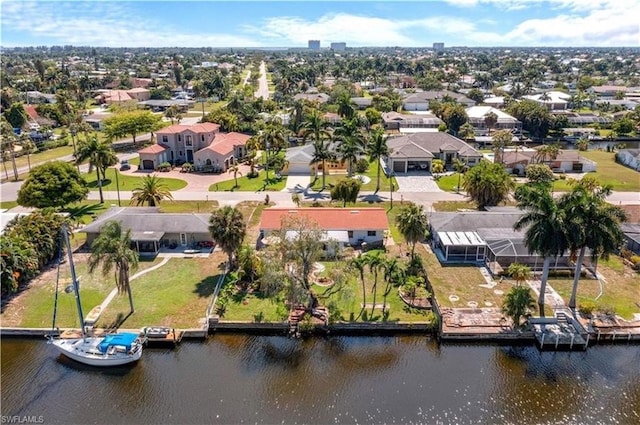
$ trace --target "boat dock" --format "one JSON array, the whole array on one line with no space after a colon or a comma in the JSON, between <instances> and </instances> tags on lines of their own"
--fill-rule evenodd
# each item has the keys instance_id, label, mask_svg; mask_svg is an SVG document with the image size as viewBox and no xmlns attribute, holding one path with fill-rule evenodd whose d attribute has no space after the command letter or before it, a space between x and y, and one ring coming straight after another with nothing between
<instances>
[{"instance_id":1,"label":"boat dock","mask_svg":"<svg viewBox=\"0 0 640 425\"><path fill-rule=\"evenodd\" d=\"M147 347L162 346L175 346L180 343L185 333L183 330L178 330L174 328L160 327L146 327L141 330L141 335L145 337L145 343Z\"/></svg>"},{"instance_id":2,"label":"boat dock","mask_svg":"<svg viewBox=\"0 0 640 425\"><path fill-rule=\"evenodd\" d=\"M589 335L578 321L567 315L565 311L560 310L555 312L555 317L545 318L534 318L530 319L538 345L541 350L586 350L590 339Z\"/></svg>"}]
</instances>

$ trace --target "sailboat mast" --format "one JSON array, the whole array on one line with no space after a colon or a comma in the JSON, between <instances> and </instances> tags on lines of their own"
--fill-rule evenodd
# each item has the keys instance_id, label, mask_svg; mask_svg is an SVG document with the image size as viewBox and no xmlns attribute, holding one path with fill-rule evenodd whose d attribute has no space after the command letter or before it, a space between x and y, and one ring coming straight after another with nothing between
<instances>
[{"instance_id":1,"label":"sailboat mast","mask_svg":"<svg viewBox=\"0 0 640 425\"><path fill-rule=\"evenodd\" d=\"M72 282L74 289L75 298L79 317L80 321L82 337L83 339L86 337L85 333L84 320L81 303L79 289L79 283L77 279L75 268L73 261L72 252L67 226L63 225L61 230L67 249L68 256L70 267Z\"/></svg>"}]
</instances>

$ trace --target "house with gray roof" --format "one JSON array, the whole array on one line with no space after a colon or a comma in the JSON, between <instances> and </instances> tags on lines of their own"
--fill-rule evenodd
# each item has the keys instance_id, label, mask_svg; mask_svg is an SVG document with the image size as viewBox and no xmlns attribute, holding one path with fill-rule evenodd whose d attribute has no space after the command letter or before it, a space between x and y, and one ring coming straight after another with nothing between
<instances>
[{"instance_id":1,"label":"house with gray roof","mask_svg":"<svg viewBox=\"0 0 640 425\"><path fill-rule=\"evenodd\" d=\"M494 274L500 274L514 262L527 265L534 271L541 271L543 266L543 258L535 253L530 253L524 242L526 229L516 231L512 228L524 212L514 207L501 207L484 211L444 212L432 212L429 217L430 231L432 238L432 247L440 262L444 264L469 263L485 266ZM567 254L553 259L551 263L551 269L573 269ZM586 265L590 263L589 259L585 258Z\"/></svg>"},{"instance_id":2,"label":"house with gray roof","mask_svg":"<svg viewBox=\"0 0 640 425\"><path fill-rule=\"evenodd\" d=\"M87 235L86 244L90 247L93 242L99 235L104 224L110 221L118 221L124 230L131 230L131 238L136 251L142 256L156 256L162 249L183 251L189 249L205 248L209 249L214 245L208 228L210 214L178 213L161 213L157 207L112 207L93 222L78 231Z\"/></svg>"},{"instance_id":3,"label":"house with gray roof","mask_svg":"<svg viewBox=\"0 0 640 425\"><path fill-rule=\"evenodd\" d=\"M388 138L387 145L392 153L386 158L387 168L393 172L406 174L410 171L423 171L430 174L433 159L439 159L443 161L446 169L452 169L454 160L458 158L463 160L470 166L476 165L482 159L482 154L463 141L447 133L441 132L422 132Z\"/></svg>"},{"instance_id":4,"label":"house with gray roof","mask_svg":"<svg viewBox=\"0 0 640 425\"><path fill-rule=\"evenodd\" d=\"M623 149L616 152L616 160L620 163L637 171L640 171L640 149Z\"/></svg>"},{"instance_id":5,"label":"house with gray roof","mask_svg":"<svg viewBox=\"0 0 640 425\"><path fill-rule=\"evenodd\" d=\"M429 110L429 103L432 101L441 101L448 98L453 100L461 104L466 108L467 107L475 106L476 102L473 100L459 93L446 90L442 90L438 91L424 91L415 93L410 95L403 100L403 109L410 111L425 111Z\"/></svg>"}]
</instances>

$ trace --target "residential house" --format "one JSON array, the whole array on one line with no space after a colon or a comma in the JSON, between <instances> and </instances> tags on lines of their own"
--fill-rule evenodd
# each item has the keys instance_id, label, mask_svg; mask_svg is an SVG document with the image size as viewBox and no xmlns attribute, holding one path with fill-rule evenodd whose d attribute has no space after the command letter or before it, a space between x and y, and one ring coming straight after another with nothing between
<instances>
[{"instance_id":1,"label":"residential house","mask_svg":"<svg viewBox=\"0 0 640 425\"><path fill-rule=\"evenodd\" d=\"M429 103L432 101L441 101L448 98L453 100L467 107L475 106L476 102L461 94L445 90L440 91L428 91L418 92L410 95L403 100L403 109L409 111L425 111L429 110Z\"/></svg>"},{"instance_id":2,"label":"residential house","mask_svg":"<svg viewBox=\"0 0 640 425\"><path fill-rule=\"evenodd\" d=\"M358 109L363 110L369 108L367 107L371 107L373 98L371 97L352 97L351 100L354 103Z\"/></svg>"},{"instance_id":3,"label":"residential house","mask_svg":"<svg viewBox=\"0 0 640 425\"><path fill-rule=\"evenodd\" d=\"M285 155L286 164L282 174L287 175L294 175L299 174L306 175L322 172L322 164L311 164L314 154L314 147L312 142L299 146L288 148ZM344 161L337 160L326 160L325 165L327 169L327 174L334 172L335 173L346 174L348 163L347 165ZM337 142L329 142L328 150L335 152L338 146Z\"/></svg>"},{"instance_id":4,"label":"residential house","mask_svg":"<svg viewBox=\"0 0 640 425\"><path fill-rule=\"evenodd\" d=\"M625 93L629 90L627 86L611 85L603 85L601 86L593 86L587 89L587 92L590 93L596 94L599 98L603 99L607 99L607 98L611 99L615 98L618 93Z\"/></svg>"},{"instance_id":5,"label":"residential house","mask_svg":"<svg viewBox=\"0 0 640 425\"><path fill-rule=\"evenodd\" d=\"M26 104L53 104L56 102L56 98L55 94L42 93L38 91L26 91Z\"/></svg>"},{"instance_id":6,"label":"residential house","mask_svg":"<svg viewBox=\"0 0 640 425\"><path fill-rule=\"evenodd\" d=\"M150 109L156 112L162 112L172 106L176 106L181 113L186 113L189 109L189 108L195 104L195 101L191 100L177 99L149 99L151 100L140 101L137 106L140 107Z\"/></svg>"},{"instance_id":7,"label":"residential house","mask_svg":"<svg viewBox=\"0 0 640 425\"><path fill-rule=\"evenodd\" d=\"M316 103L323 104L329 101L330 96L324 93L319 93L314 89L310 89L305 93L299 93L293 96L294 101L303 100Z\"/></svg>"},{"instance_id":8,"label":"residential house","mask_svg":"<svg viewBox=\"0 0 640 425\"><path fill-rule=\"evenodd\" d=\"M225 172L229 166L246 156L246 142L251 136L239 133L219 133L219 124L209 123L202 123L189 126L183 125L172 125L156 132L157 144L142 149L138 152L140 156L140 169L145 170L155 170L163 161L178 165L187 162L195 165L196 170Z\"/></svg>"},{"instance_id":9,"label":"residential house","mask_svg":"<svg viewBox=\"0 0 640 425\"><path fill-rule=\"evenodd\" d=\"M118 221L124 231L131 230L131 238L137 252L142 256L155 256L163 249L177 249L181 250L188 249L196 249L200 246L212 246L213 242L208 228L210 214L176 213L161 213L158 207L111 207L110 209L79 231L87 235L86 243L89 248L93 242L99 235L104 224L110 221Z\"/></svg>"},{"instance_id":10,"label":"residential house","mask_svg":"<svg viewBox=\"0 0 640 425\"><path fill-rule=\"evenodd\" d=\"M461 212L433 212L429 214L430 233L432 237L432 249L442 264L471 263L487 267L494 274L500 274L514 262L527 265L535 271L541 271L543 264L543 258L536 253L530 253L524 243L526 229L516 231L512 228L524 212L514 207L504 207L483 211ZM567 255L552 259L551 269L569 269L573 267ZM585 259L588 265L589 260Z\"/></svg>"},{"instance_id":11,"label":"residential house","mask_svg":"<svg viewBox=\"0 0 640 425\"><path fill-rule=\"evenodd\" d=\"M439 159L443 161L447 169L453 169L453 162L457 157L463 160L470 166L476 165L482 157L480 153L465 142L447 133L441 132L422 132L408 135L395 136L388 139L387 144L391 152L386 161L387 170L397 173L406 173L410 171L422 171L430 173L433 159Z\"/></svg>"},{"instance_id":12,"label":"residential house","mask_svg":"<svg viewBox=\"0 0 640 425\"><path fill-rule=\"evenodd\" d=\"M569 173L573 172L580 173L597 171L597 163L581 156L577 150L560 150L558 155L554 158L540 158L538 151L539 147L535 149L527 148L505 149L502 156L504 166L511 172L515 174L524 175L526 166L532 164L541 162L549 166L553 171L563 173Z\"/></svg>"},{"instance_id":13,"label":"residential house","mask_svg":"<svg viewBox=\"0 0 640 425\"><path fill-rule=\"evenodd\" d=\"M620 207L624 210L628 220L620 225L624 234L625 243L625 247L640 256L640 204L636 205L623 205Z\"/></svg>"},{"instance_id":14,"label":"residential house","mask_svg":"<svg viewBox=\"0 0 640 425\"><path fill-rule=\"evenodd\" d=\"M572 95L563 92L557 91L548 91L539 94L527 95L523 96L524 99L528 99L540 104L540 105L544 106L550 110L566 110Z\"/></svg>"},{"instance_id":15,"label":"residential house","mask_svg":"<svg viewBox=\"0 0 640 425\"><path fill-rule=\"evenodd\" d=\"M623 149L616 152L616 161L620 163L637 171L640 171L640 149Z\"/></svg>"},{"instance_id":16,"label":"residential house","mask_svg":"<svg viewBox=\"0 0 640 425\"><path fill-rule=\"evenodd\" d=\"M94 113L89 115L84 118L84 121L92 126L93 129L101 131L104 127L103 126L103 121L110 116L112 114Z\"/></svg>"},{"instance_id":17,"label":"residential house","mask_svg":"<svg viewBox=\"0 0 640 425\"><path fill-rule=\"evenodd\" d=\"M334 241L341 247L351 246L361 248L364 242L368 247L377 246L382 246L388 233L388 221L385 210L380 208L269 208L262 211L260 226L260 241L265 244L269 243L268 237L274 233L281 230L285 221L299 218L305 219L314 224L324 231L325 235L322 240L325 244L325 252L330 250L330 241ZM285 238L295 238L295 232L287 232Z\"/></svg>"},{"instance_id":18,"label":"residential house","mask_svg":"<svg viewBox=\"0 0 640 425\"><path fill-rule=\"evenodd\" d=\"M404 133L407 132L414 132L413 129L432 129L437 132L439 127L443 122L439 118L432 114L403 114L396 112L388 112L382 114L383 126L385 130L397 130Z\"/></svg>"},{"instance_id":19,"label":"residential house","mask_svg":"<svg viewBox=\"0 0 640 425\"><path fill-rule=\"evenodd\" d=\"M468 123L473 126L476 136L476 141L478 141L477 137L487 136L489 139L486 141L490 142L490 132L498 130L509 130L516 137L522 133L522 123L514 117L499 109L489 106L473 106L466 109L467 115L469 119ZM491 113L495 114L497 117L497 121L490 129L486 122L486 116Z\"/></svg>"}]
</instances>

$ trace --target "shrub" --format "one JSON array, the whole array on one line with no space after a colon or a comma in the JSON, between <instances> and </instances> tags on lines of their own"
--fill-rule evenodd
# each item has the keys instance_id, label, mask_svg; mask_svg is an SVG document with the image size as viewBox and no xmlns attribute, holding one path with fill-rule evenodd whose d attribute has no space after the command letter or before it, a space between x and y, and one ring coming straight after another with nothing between
<instances>
[{"instance_id":1,"label":"shrub","mask_svg":"<svg viewBox=\"0 0 640 425\"><path fill-rule=\"evenodd\" d=\"M361 158L356 162L355 167L355 169L357 173L364 173L368 170L369 163L366 158Z\"/></svg>"},{"instance_id":2,"label":"shrub","mask_svg":"<svg viewBox=\"0 0 640 425\"><path fill-rule=\"evenodd\" d=\"M164 162L158 165L158 171L165 172L170 171L171 169L171 164L168 162Z\"/></svg>"},{"instance_id":3,"label":"shrub","mask_svg":"<svg viewBox=\"0 0 640 425\"><path fill-rule=\"evenodd\" d=\"M585 301L581 303L580 304L578 308L579 313L587 317L591 316L593 312L596 308L596 304L590 301Z\"/></svg>"}]
</instances>

